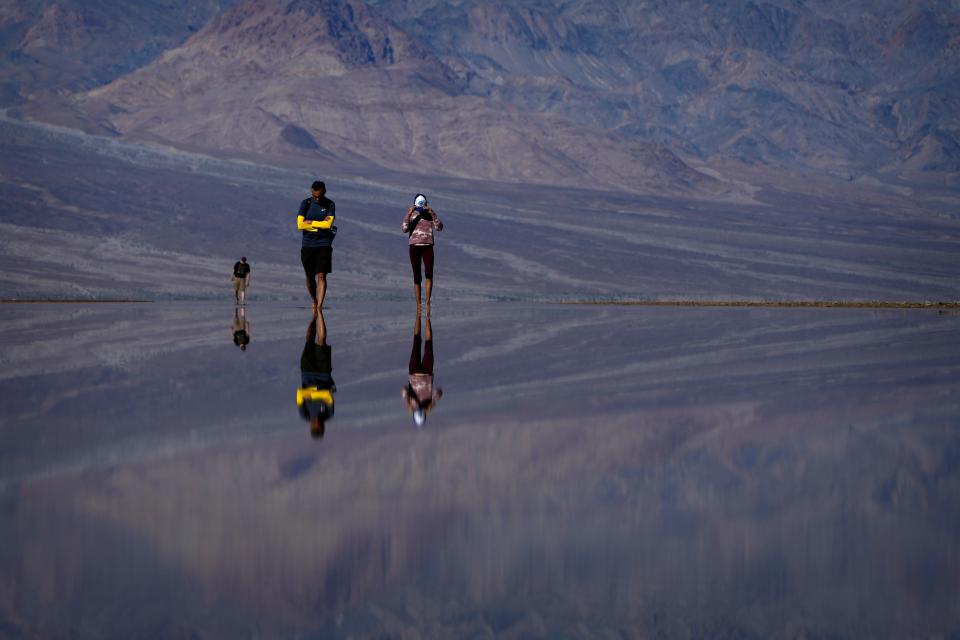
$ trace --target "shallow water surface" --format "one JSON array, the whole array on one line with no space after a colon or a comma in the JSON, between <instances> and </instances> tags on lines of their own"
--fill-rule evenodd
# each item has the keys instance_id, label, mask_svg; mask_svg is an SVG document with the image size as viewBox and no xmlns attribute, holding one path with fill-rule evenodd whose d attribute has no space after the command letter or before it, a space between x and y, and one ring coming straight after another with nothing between
<instances>
[{"instance_id":1,"label":"shallow water surface","mask_svg":"<svg viewBox=\"0 0 960 640\"><path fill-rule=\"evenodd\" d=\"M0 314L0 637L601 637L950 637L960 626L960 315L927 310L671 308L437 304L428 326L407 304L334 304L317 324L303 307L250 305L244 317L221 305L3 305ZM407 399L413 390L433 399L418 427Z\"/></svg>"}]
</instances>

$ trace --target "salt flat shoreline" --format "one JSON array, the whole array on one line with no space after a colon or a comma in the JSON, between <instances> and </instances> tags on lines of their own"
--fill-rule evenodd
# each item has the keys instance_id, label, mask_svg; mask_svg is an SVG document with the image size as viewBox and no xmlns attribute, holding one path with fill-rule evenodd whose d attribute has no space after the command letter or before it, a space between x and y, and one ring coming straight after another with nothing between
<instances>
[{"instance_id":1,"label":"salt flat shoreline","mask_svg":"<svg viewBox=\"0 0 960 640\"><path fill-rule=\"evenodd\" d=\"M696 300L606 300L602 301L580 300L554 301L531 300L527 304L550 304L596 306L684 307L734 307L757 308L841 308L898 309L953 309L960 308L960 301L949 302L941 301L839 301L812 300L780 301L725 300L708 301ZM152 304L158 300L138 299L0 299L0 304L16 305L21 304ZM488 305L490 300L481 302Z\"/></svg>"},{"instance_id":2,"label":"salt flat shoreline","mask_svg":"<svg viewBox=\"0 0 960 640\"><path fill-rule=\"evenodd\" d=\"M151 303L155 302L154 300L134 299L33 299L27 299L23 300L0 300L0 304L85 304L89 303L96 304L136 304Z\"/></svg>"},{"instance_id":3,"label":"salt flat shoreline","mask_svg":"<svg viewBox=\"0 0 960 640\"><path fill-rule=\"evenodd\" d=\"M744 307L757 308L879 308L902 309L930 308L945 309L960 308L960 302L944 302L882 301L823 301L813 300L791 301L754 301L738 300L704 301L663 300L661 301L575 301L561 302L557 304L596 306L633 306L656 307Z\"/></svg>"}]
</instances>

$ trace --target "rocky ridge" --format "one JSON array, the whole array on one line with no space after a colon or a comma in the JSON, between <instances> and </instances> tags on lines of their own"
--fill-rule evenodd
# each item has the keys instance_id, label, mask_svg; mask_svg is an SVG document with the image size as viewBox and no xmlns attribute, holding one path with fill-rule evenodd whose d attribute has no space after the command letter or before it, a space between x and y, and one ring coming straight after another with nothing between
<instances>
[{"instance_id":1,"label":"rocky ridge","mask_svg":"<svg viewBox=\"0 0 960 640\"><path fill-rule=\"evenodd\" d=\"M718 3L608 0L508 3L470 1L458 3L373 0L470 78L471 91L503 102L556 112L572 120L594 124L624 136L663 143L697 158L726 157L753 164L821 170L844 176L872 173L938 174L960 171L960 107L960 11L955 3L934 0L905 4L886 1L836 4L821 1L723 2Z\"/></svg>"},{"instance_id":2,"label":"rocky ridge","mask_svg":"<svg viewBox=\"0 0 960 640\"><path fill-rule=\"evenodd\" d=\"M32 117L216 154L255 155L333 167L352 165L503 181L592 184L631 191L731 198L746 195L733 178L762 170L785 176L813 174L904 189L932 184L951 189L960 173L960 10L950 0L924 0L906 5L889 0L835 4L820 0L725 1L717 3L609 0L527 0L520 2L405 0L272 0L242 3L210 19L190 37L137 64L131 60L102 87L88 69L75 84L60 86L67 98L28 101L23 110ZM18 55L41 49L53 24L72 24L66 17L86 3L48 1L43 16L25 31L31 8L22 0L0 17L5 34L24 31ZM197 27L180 12L180 32ZM72 42L64 25L60 42Z\"/></svg>"},{"instance_id":3,"label":"rocky ridge","mask_svg":"<svg viewBox=\"0 0 960 640\"><path fill-rule=\"evenodd\" d=\"M223 10L236 4L237 0L146 0L135 3L114 2L109 0L9 0L0 7L0 101L7 105L25 101L46 102L62 95L101 86L147 64L164 51L180 44Z\"/></svg>"},{"instance_id":4,"label":"rocky ridge","mask_svg":"<svg viewBox=\"0 0 960 640\"><path fill-rule=\"evenodd\" d=\"M178 143L216 152L237 151L313 159L363 162L408 171L540 184L571 180L629 190L668 188L675 192L721 194L734 190L691 168L665 148L551 114L543 114L469 94L468 79L422 43L364 4L339 0L295 0L267 2L245 2L215 19L183 45L165 53L147 67L75 98L76 109L112 130L134 138Z\"/></svg>"}]
</instances>

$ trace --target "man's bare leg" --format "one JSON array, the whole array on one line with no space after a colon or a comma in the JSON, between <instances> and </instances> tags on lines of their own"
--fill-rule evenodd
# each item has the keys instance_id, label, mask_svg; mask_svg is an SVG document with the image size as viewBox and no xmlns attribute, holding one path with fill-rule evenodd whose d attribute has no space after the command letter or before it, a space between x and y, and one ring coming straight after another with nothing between
<instances>
[{"instance_id":1,"label":"man's bare leg","mask_svg":"<svg viewBox=\"0 0 960 640\"><path fill-rule=\"evenodd\" d=\"M314 338L315 344L322 346L326 344L326 329L325 320L321 309L315 309L314 314L317 320L316 329L316 334Z\"/></svg>"},{"instance_id":2,"label":"man's bare leg","mask_svg":"<svg viewBox=\"0 0 960 640\"><path fill-rule=\"evenodd\" d=\"M425 301L427 309L427 313L429 313L431 300L432 290L432 278L426 278L425 280L426 284Z\"/></svg>"},{"instance_id":3,"label":"man's bare leg","mask_svg":"<svg viewBox=\"0 0 960 640\"><path fill-rule=\"evenodd\" d=\"M316 283L312 277L306 276L306 283L307 287L311 300L311 307L315 309L317 306L317 287Z\"/></svg>"},{"instance_id":4,"label":"man's bare leg","mask_svg":"<svg viewBox=\"0 0 960 640\"><path fill-rule=\"evenodd\" d=\"M326 274L318 273L316 276L316 306L318 310L321 309L324 301L327 286L326 279Z\"/></svg>"},{"instance_id":5,"label":"man's bare leg","mask_svg":"<svg viewBox=\"0 0 960 640\"><path fill-rule=\"evenodd\" d=\"M421 285L415 282L414 287L414 293L417 306L418 315L421 308Z\"/></svg>"}]
</instances>

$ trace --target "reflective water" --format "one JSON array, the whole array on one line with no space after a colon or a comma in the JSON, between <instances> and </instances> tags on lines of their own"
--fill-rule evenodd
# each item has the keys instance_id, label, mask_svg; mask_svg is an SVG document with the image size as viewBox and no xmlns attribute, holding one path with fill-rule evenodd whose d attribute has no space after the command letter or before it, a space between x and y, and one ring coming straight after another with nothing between
<instances>
[{"instance_id":1,"label":"reflective water","mask_svg":"<svg viewBox=\"0 0 960 640\"><path fill-rule=\"evenodd\" d=\"M960 620L960 316L929 311L643 308L445 304L419 324L410 305L335 305L318 322L303 308L251 305L241 317L230 305L0 306L0 637L220 638L275 637L784 637L956 637Z\"/></svg>"}]
</instances>

